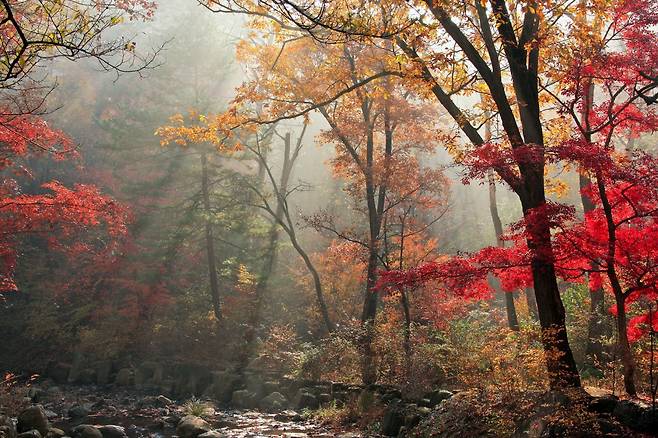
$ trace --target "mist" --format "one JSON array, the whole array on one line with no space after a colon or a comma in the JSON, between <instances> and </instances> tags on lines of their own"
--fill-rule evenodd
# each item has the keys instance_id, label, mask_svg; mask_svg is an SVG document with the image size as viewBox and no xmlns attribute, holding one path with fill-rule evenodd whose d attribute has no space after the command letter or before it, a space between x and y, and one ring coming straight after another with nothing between
<instances>
[{"instance_id":1,"label":"mist","mask_svg":"<svg viewBox=\"0 0 658 438\"><path fill-rule=\"evenodd\" d=\"M438 4L434 2L296 2L141 0L3 2L1 42L0 189L0 331L0 438L240 437L255 436L321 437L538 436L655 436L656 430L655 340L658 281L658 162L656 151L658 69L657 4L639 1L550 5L493 1Z\"/></svg>"}]
</instances>

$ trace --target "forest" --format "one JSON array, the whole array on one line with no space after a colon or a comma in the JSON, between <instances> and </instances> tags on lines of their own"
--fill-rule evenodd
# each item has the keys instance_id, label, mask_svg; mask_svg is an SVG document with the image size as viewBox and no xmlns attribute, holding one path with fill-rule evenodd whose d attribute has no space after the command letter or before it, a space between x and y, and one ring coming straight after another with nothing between
<instances>
[{"instance_id":1,"label":"forest","mask_svg":"<svg viewBox=\"0 0 658 438\"><path fill-rule=\"evenodd\" d=\"M0 0L0 438L445 437L658 437L658 101L658 2L649 0Z\"/></svg>"}]
</instances>

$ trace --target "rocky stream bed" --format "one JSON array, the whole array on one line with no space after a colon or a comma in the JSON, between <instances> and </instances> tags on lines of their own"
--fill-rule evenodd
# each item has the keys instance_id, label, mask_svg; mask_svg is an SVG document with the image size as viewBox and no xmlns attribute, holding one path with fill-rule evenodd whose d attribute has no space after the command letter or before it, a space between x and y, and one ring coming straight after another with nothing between
<instances>
[{"instance_id":1,"label":"rocky stream bed","mask_svg":"<svg viewBox=\"0 0 658 438\"><path fill-rule=\"evenodd\" d=\"M270 413L253 410L234 410L220 409L211 401L174 401L162 395L145 395L133 390L100 388L95 386L51 386L47 388L34 387L26 389L27 398L14 400L28 407L20 408L15 418L0 415L0 438L130 438L178 436L182 438L267 437L336 437L353 438L367 436L356 431L334 430L311 421L296 411L286 410L275 413ZM195 408L190 405L203 406L202 418L189 412Z\"/></svg>"}]
</instances>

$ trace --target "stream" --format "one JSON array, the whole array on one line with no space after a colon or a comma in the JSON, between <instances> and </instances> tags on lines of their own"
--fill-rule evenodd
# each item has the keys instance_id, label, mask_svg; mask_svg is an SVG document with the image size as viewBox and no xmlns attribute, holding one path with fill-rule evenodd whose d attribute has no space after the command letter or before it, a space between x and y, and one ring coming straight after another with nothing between
<instances>
[{"instance_id":1,"label":"stream","mask_svg":"<svg viewBox=\"0 0 658 438\"><path fill-rule=\"evenodd\" d=\"M44 388L36 387L28 389L33 402L42 405L52 426L68 433L76 426L86 424L98 426L111 425L123 427L128 438L166 438L176 435L176 427L181 418L191 413L199 414L198 406L204 404L202 417L209 423L212 429L212 438L281 437L295 438L314 437L331 437L354 438L367 436L356 431L336 430L319 424L306 418L295 411L284 411L276 413L268 413L251 410L240 410L222 409L211 401L170 400L163 396L141 394L137 391L91 385L85 386L62 385ZM198 410L193 409L194 404Z\"/></svg>"}]
</instances>

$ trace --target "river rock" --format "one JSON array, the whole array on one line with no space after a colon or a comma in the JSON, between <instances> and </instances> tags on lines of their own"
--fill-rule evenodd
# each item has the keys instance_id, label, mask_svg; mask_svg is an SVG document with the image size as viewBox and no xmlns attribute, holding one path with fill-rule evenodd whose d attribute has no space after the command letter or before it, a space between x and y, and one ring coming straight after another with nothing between
<instances>
[{"instance_id":1,"label":"river rock","mask_svg":"<svg viewBox=\"0 0 658 438\"><path fill-rule=\"evenodd\" d=\"M281 410L286 408L288 404L287 398L282 394L278 392L273 392L267 396L260 401L259 406L263 410L272 412Z\"/></svg>"},{"instance_id":2,"label":"river rock","mask_svg":"<svg viewBox=\"0 0 658 438\"><path fill-rule=\"evenodd\" d=\"M41 436L45 436L50 428L50 424L43 408L41 405L34 405L21 412L18 417L17 430L20 433L32 430L38 430Z\"/></svg>"},{"instance_id":3,"label":"river rock","mask_svg":"<svg viewBox=\"0 0 658 438\"><path fill-rule=\"evenodd\" d=\"M385 436L397 436L400 430L405 424L406 416L404 410L400 407L398 402L392 402L387 409L381 423L380 433Z\"/></svg>"},{"instance_id":4,"label":"river rock","mask_svg":"<svg viewBox=\"0 0 658 438\"><path fill-rule=\"evenodd\" d=\"M316 396L310 392L307 391L306 388L301 388L296 396L294 404L297 409L318 409L319 405L319 402Z\"/></svg>"},{"instance_id":5,"label":"river rock","mask_svg":"<svg viewBox=\"0 0 658 438\"><path fill-rule=\"evenodd\" d=\"M36 387L30 387L27 391L27 395L30 399L32 403L36 403L41 402L46 394L46 393L43 389Z\"/></svg>"},{"instance_id":6,"label":"river rock","mask_svg":"<svg viewBox=\"0 0 658 438\"><path fill-rule=\"evenodd\" d=\"M91 425L87 424L82 424L75 427L71 430L71 438L103 438L103 436L99 430L95 427Z\"/></svg>"},{"instance_id":7,"label":"river rock","mask_svg":"<svg viewBox=\"0 0 658 438\"><path fill-rule=\"evenodd\" d=\"M17 432L13 422L9 417L4 415L0 415L0 438L17 438Z\"/></svg>"},{"instance_id":8,"label":"river rock","mask_svg":"<svg viewBox=\"0 0 658 438\"><path fill-rule=\"evenodd\" d=\"M87 417L85 416L89 415L90 411L89 407L84 405L75 405L68 409L68 416L73 419L77 419Z\"/></svg>"},{"instance_id":9,"label":"river rock","mask_svg":"<svg viewBox=\"0 0 658 438\"><path fill-rule=\"evenodd\" d=\"M211 430L210 425L204 420L202 418L191 415L189 415L182 418L178 424L176 430L176 434L181 438L195 438L202 434Z\"/></svg>"},{"instance_id":10,"label":"river rock","mask_svg":"<svg viewBox=\"0 0 658 438\"><path fill-rule=\"evenodd\" d=\"M255 394L245 389L246 390L240 390L234 391L231 400L231 405L239 409L252 408L255 404Z\"/></svg>"},{"instance_id":11,"label":"river rock","mask_svg":"<svg viewBox=\"0 0 658 438\"><path fill-rule=\"evenodd\" d=\"M20 438L42 438L42 436L39 431L34 429L26 432L19 433L17 437Z\"/></svg>"},{"instance_id":12,"label":"river rock","mask_svg":"<svg viewBox=\"0 0 658 438\"><path fill-rule=\"evenodd\" d=\"M103 438L128 438L124 427L119 426L115 425L104 425L102 426L98 426L98 430L102 433Z\"/></svg>"},{"instance_id":13,"label":"river rock","mask_svg":"<svg viewBox=\"0 0 658 438\"><path fill-rule=\"evenodd\" d=\"M62 429L57 428L53 428L51 427L48 432L46 436L46 438L61 438L67 435L66 434Z\"/></svg>"}]
</instances>

